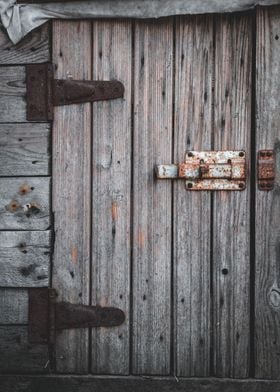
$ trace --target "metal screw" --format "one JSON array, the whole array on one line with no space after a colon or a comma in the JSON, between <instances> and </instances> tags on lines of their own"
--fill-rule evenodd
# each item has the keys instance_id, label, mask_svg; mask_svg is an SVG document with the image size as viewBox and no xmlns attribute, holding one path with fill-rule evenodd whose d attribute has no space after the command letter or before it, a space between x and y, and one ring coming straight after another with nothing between
<instances>
[{"instance_id":1,"label":"metal screw","mask_svg":"<svg viewBox=\"0 0 280 392\"><path fill-rule=\"evenodd\" d=\"M239 154L240 157L244 157L244 155L245 155L243 151L242 150Z\"/></svg>"},{"instance_id":2,"label":"metal screw","mask_svg":"<svg viewBox=\"0 0 280 392\"><path fill-rule=\"evenodd\" d=\"M244 183L239 183L239 188L242 189L244 188Z\"/></svg>"},{"instance_id":3,"label":"metal screw","mask_svg":"<svg viewBox=\"0 0 280 392\"><path fill-rule=\"evenodd\" d=\"M193 184L192 183L188 183L187 187L188 185L188 188L192 188L193 186Z\"/></svg>"}]
</instances>

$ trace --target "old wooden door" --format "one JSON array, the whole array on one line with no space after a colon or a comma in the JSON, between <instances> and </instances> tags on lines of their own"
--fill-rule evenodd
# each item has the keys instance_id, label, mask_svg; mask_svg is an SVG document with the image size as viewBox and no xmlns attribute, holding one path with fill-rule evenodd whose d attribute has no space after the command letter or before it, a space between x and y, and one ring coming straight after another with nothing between
<instances>
[{"instance_id":1,"label":"old wooden door","mask_svg":"<svg viewBox=\"0 0 280 392\"><path fill-rule=\"evenodd\" d=\"M259 271L263 260L270 258L262 236L271 232L261 224L263 219L270 224L267 200L272 194L255 192L255 151L260 148L274 148L275 135L263 127L264 102L269 102L262 75L258 75L257 94L259 109L256 134L254 117L255 77L253 58L255 62L254 15L247 14L232 16L212 16L171 18L158 21L133 21L55 22L53 29L53 58L59 78L119 80L125 85L125 97L120 100L56 109L53 130L53 204L56 234L53 267L53 286L59 291L61 299L73 302L117 306L126 313L126 322L119 328L63 332L56 340L56 363L58 372L92 372L98 374L131 374L192 376L247 377L253 372L252 350L253 324L257 335L255 348L257 353L256 374L268 375L263 367L262 337L266 329L261 323L261 299L256 300L256 321L253 310L254 270ZM245 150L247 158L246 190L229 192L186 192L184 181L158 181L153 170L156 164L183 162L185 150ZM258 12L258 62L262 62L262 24L266 22L265 13ZM259 273L255 280L257 295L263 297L263 289ZM280 218L274 205L274 219ZM258 236L255 250L254 232Z\"/></svg>"},{"instance_id":2,"label":"old wooden door","mask_svg":"<svg viewBox=\"0 0 280 392\"><path fill-rule=\"evenodd\" d=\"M261 149L275 150L279 168L279 53L280 17L279 8L270 8L247 14L173 17L156 21L107 20L81 21L54 21L52 29L52 56L56 77L64 79L120 80L126 89L123 99L55 108L52 130L52 171L43 159L32 158L30 166L34 174L26 163L27 179L10 177L25 175L21 163L13 157L14 172L1 171L1 187L11 188L11 195L5 196L1 189L1 265L7 270L0 286L5 287L0 316L5 356L10 356L7 335L14 342L20 334L26 339L27 309L27 287L50 286L58 291L58 300L91 305L113 306L124 310L127 319L120 327L66 330L56 334L55 344L50 349L25 345L32 353L32 364L22 369L20 365L8 367L2 355L0 362L2 369L42 373L52 364L52 372L72 374L173 376L186 377L279 378L279 357L280 343L278 327L280 319L279 258L279 170L272 191L260 191L257 187L257 152ZM183 162L186 150L244 150L246 154L246 189L239 191L189 191L182 180L158 180L155 175L155 165ZM17 115L12 115L13 104L7 99L8 93L1 93L6 109L1 118L1 138L11 133L11 122L26 123L24 97L25 81L24 66L2 67L0 73L6 72L19 94ZM38 203L46 208L32 219L15 214L19 207L13 204L17 189L24 184L30 188L20 188L20 197L39 188ZM25 123L14 130L21 150L22 132L36 130L37 148L48 145L49 125ZM17 256L7 251L3 240L22 254L28 242L32 257L39 258L35 271L21 270L30 261L25 254L12 275L7 261ZM50 173L52 181L52 204L53 220L49 219L48 201ZM50 229L53 229L53 250L50 274L46 267L50 257ZM43 268L46 277L38 278L37 268ZM21 316L11 317L14 307ZM50 61L46 55L37 62ZM13 83L14 71L19 75ZM25 351L20 347L21 359Z\"/></svg>"}]
</instances>

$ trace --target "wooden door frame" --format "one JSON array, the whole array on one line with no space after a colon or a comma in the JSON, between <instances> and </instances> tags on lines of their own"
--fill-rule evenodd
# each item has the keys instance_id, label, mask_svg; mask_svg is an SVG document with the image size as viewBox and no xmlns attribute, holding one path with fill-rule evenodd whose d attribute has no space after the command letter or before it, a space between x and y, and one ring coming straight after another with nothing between
<instances>
[{"instance_id":1,"label":"wooden door frame","mask_svg":"<svg viewBox=\"0 0 280 392\"><path fill-rule=\"evenodd\" d=\"M77 392L93 392L97 391L108 392L200 392L279 392L280 386L280 380L262 380L250 379L242 380L207 378L187 378L162 377L137 377L129 376L125 377L83 376L56 376L37 376L7 375L5 376L0 376L0 384L2 392L33 392L37 391L44 392Z\"/></svg>"}]
</instances>

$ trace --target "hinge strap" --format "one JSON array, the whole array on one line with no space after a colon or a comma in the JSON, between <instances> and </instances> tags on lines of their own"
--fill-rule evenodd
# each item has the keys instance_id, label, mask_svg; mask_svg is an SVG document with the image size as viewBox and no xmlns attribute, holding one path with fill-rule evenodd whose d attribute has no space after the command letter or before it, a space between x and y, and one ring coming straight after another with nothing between
<instances>
[{"instance_id":1,"label":"hinge strap","mask_svg":"<svg viewBox=\"0 0 280 392\"><path fill-rule=\"evenodd\" d=\"M60 79L54 79L53 64L31 64L26 66L27 104L27 121L49 121L53 120L53 107L58 106L108 100L122 98L124 94L124 87L122 83L116 80L110 81L90 81L86 80Z\"/></svg>"},{"instance_id":2,"label":"hinge strap","mask_svg":"<svg viewBox=\"0 0 280 392\"><path fill-rule=\"evenodd\" d=\"M121 325L125 319L125 315L123 311L117 308L113 307L90 306L79 304L72 304L68 302L56 302L57 293L54 289L44 288L29 289L29 320L28 324L29 328L29 343L48 343L50 334L56 331L67 329L98 327L112 327Z\"/></svg>"}]
</instances>

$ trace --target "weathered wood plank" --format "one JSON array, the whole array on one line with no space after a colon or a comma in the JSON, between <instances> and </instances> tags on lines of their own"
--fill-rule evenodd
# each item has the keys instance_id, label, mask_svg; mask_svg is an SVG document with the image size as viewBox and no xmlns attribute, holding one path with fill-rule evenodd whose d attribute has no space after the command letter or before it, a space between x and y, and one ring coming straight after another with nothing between
<instances>
[{"instance_id":1,"label":"weathered wood plank","mask_svg":"<svg viewBox=\"0 0 280 392\"><path fill-rule=\"evenodd\" d=\"M256 150L265 149L274 149L276 156L276 177L274 191L267 192L256 190L256 214L255 218L256 226L256 244L255 309L255 377L270 378L280 378L280 281L280 272L279 268L280 256L280 139L280 131L279 127L280 121L280 82L279 78L280 68L280 39L280 7L268 9L257 9L257 32L256 67L257 71L256 90L257 105L256 118Z\"/></svg>"},{"instance_id":2,"label":"weathered wood plank","mask_svg":"<svg viewBox=\"0 0 280 392\"><path fill-rule=\"evenodd\" d=\"M50 60L50 33L49 24L46 24L34 30L25 37L21 42L16 45L13 44L4 30L0 29L0 64L16 64L35 63L39 63L46 62Z\"/></svg>"},{"instance_id":3,"label":"weathered wood plank","mask_svg":"<svg viewBox=\"0 0 280 392\"><path fill-rule=\"evenodd\" d=\"M132 30L130 21L99 21L93 23L93 80L119 80L125 85L125 95L123 99L97 103L93 104L93 142L92 229L93 234L92 241L92 303L107 306L115 306L120 308L126 313L126 322L118 328L100 329L94 329L92 339L92 369L93 373L112 374L129 374L129 368L130 272L130 227L131 153L131 83L132 61Z\"/></svg>"},{"instance_id":4,"label":"weathered wood plank","mask_svg":"<svg viewBox=\"0 0 280 392\"><path fill-rule=\"evenodd\" d=\"M50 225L50 178L46 177L26 177L24 178L0 178L0 230L46 230Z\"/></svg>"},{"instance_id":5,"label":"weathered wood plank","mask_svg":"<svg viewBox=\"0 0 280 392\"><path fill-rule=\"evenodd\" d=\"M91 221L90 217L91 203L91 104L83 104L56 108L53 129L53 205L56 237L53 264L53 287L59 291L59 299L77 303L89 304L90 266L90 247ZM91 22L70 22L56 21L53 25L53 61L57 66L56 77L65 78L70 75L77 79L91 79ZM62 372L79 373L88 372L88 341L89 331L85 329L77 329L62 332L57 338L56 345L56 355L57 371Z\"/></svg>"},{"instance_id":6,"label":"weathered wood plank","mask_svg":"<svg viewBox=\"0 0 280 392\"><path fill-rule=\"evenodd\" d=\"M30 344L28 341L28 326L0 326L0 372L15 373L44 373L49 372L48 367L49 363L48 346L40 344Z\"/></svg>"},{"instance_id":7,"label":"weathered wood plank","mask_svg":"<svg viewBox=\"0 0 280 392\"><path fill-rule=\"evenodd\" d=\"M210 265L210 231L211 209L210 194L206 192L187 192L185 188L185 181L175 181L174 186L174 256L176 348L177 372L178 376L204 376L209 375L210 367L210 284L211 280ZM176 20L175 104L174 155L174 162L183 162L186 150L211 150L211 138L212 124L211 120L213 63L213 17L181 17Z\"/></svg>"},{"instance_id":8,"label":"weathered wood plank","mask_svg":"<svg viewBox=\"0 0 280 392\"><path fill-rule=\"evenodd\" d=\"M10 288L0 288L0 324L28 324L28 289Z\"/></svg>"},{"instance_id":9,"label":"weathered wood plank","mask_svg":"<svg viewBox=\"0 0 280 392\"><path fill-rule=\"evenodd\" d=\"M7 176L50 175L50 126L47 124L0 124L0 176Z\"/></svg>"},{"instance_id":10,"label":"weathered wood plank","mask_svg":"<svg viewBox=\"0 0 280 392\"><path fill-rule=\"evenodd\" d=\"M134 114L133 189L133 212L134 216L133 233L133 352L132 365L134 374L168 374L170 370L171 299L171 195L172 187L171 182L155 180L154 169L156 164L172 162L172 122L173 34L173 25L171 19L154 22L136 22L135 32Z\"/></svg>"},{"instance_id":11,"label":"weathered wood plank","mask_svg":"<svg viewBox=\"0 0 280 392\"><path fill-rule=\"evenodd\" d=\"M48 286L49 282L50 253L51 239L51 233L48 231L30 231L24 232L18 231L14 232L10 231L7 232L3 231L0 234L0 266L1 270L0 279L0 287L39 287Z\"/></svg>"},{"instance_id":12,"label":"weathered wood plank","mask_svg":"<svg viewBox=\"0 0 280 392\"><path fill-rule=\"evenodd\" d=\"M280 388L280 381L253 380L251 379L245 380L219 379L211 378L194 378L184 379L180 378L176 379L174 377L170 378L134 377L112 377L108 376L104 377L86 376L24 376L14 375L12 376L5 375L0 376L1 392L29 392L33 391L48 392L91 392L95 391L106 392L132 392L227 392L279 392Z\"/></svg>"},{"instance_id":13,"label":"weathered wood plank","mask_svg":"<svg viewBox=\"0 0 280 392\"><path fill-rule=\"evenodd\" d=\"M25 96L26 92L25 81L25 66L4 66L0 68L0 122L26 122L26 107Z\"/></svg>"},{"instance_id":14,"label":"weathered wood plank","mask_svg":"<svg viewBox=\"0 0 280 392\"><path fill-rule=\"evenodd\" d=\"M249 305L250 277L250 184L247 178L246 190L238 192L215 192L213 196L213 285L214 375L222 377L234 377L239 378L248 377L249 367L249 356L250 310ZM218 16L216 20L215 87L214 134L214 150L245 150L247 154L248 176L250 164L251 104L252 34L252 20L251 15L240 15L236 16Z\"/></svg>"}]
</instances>

